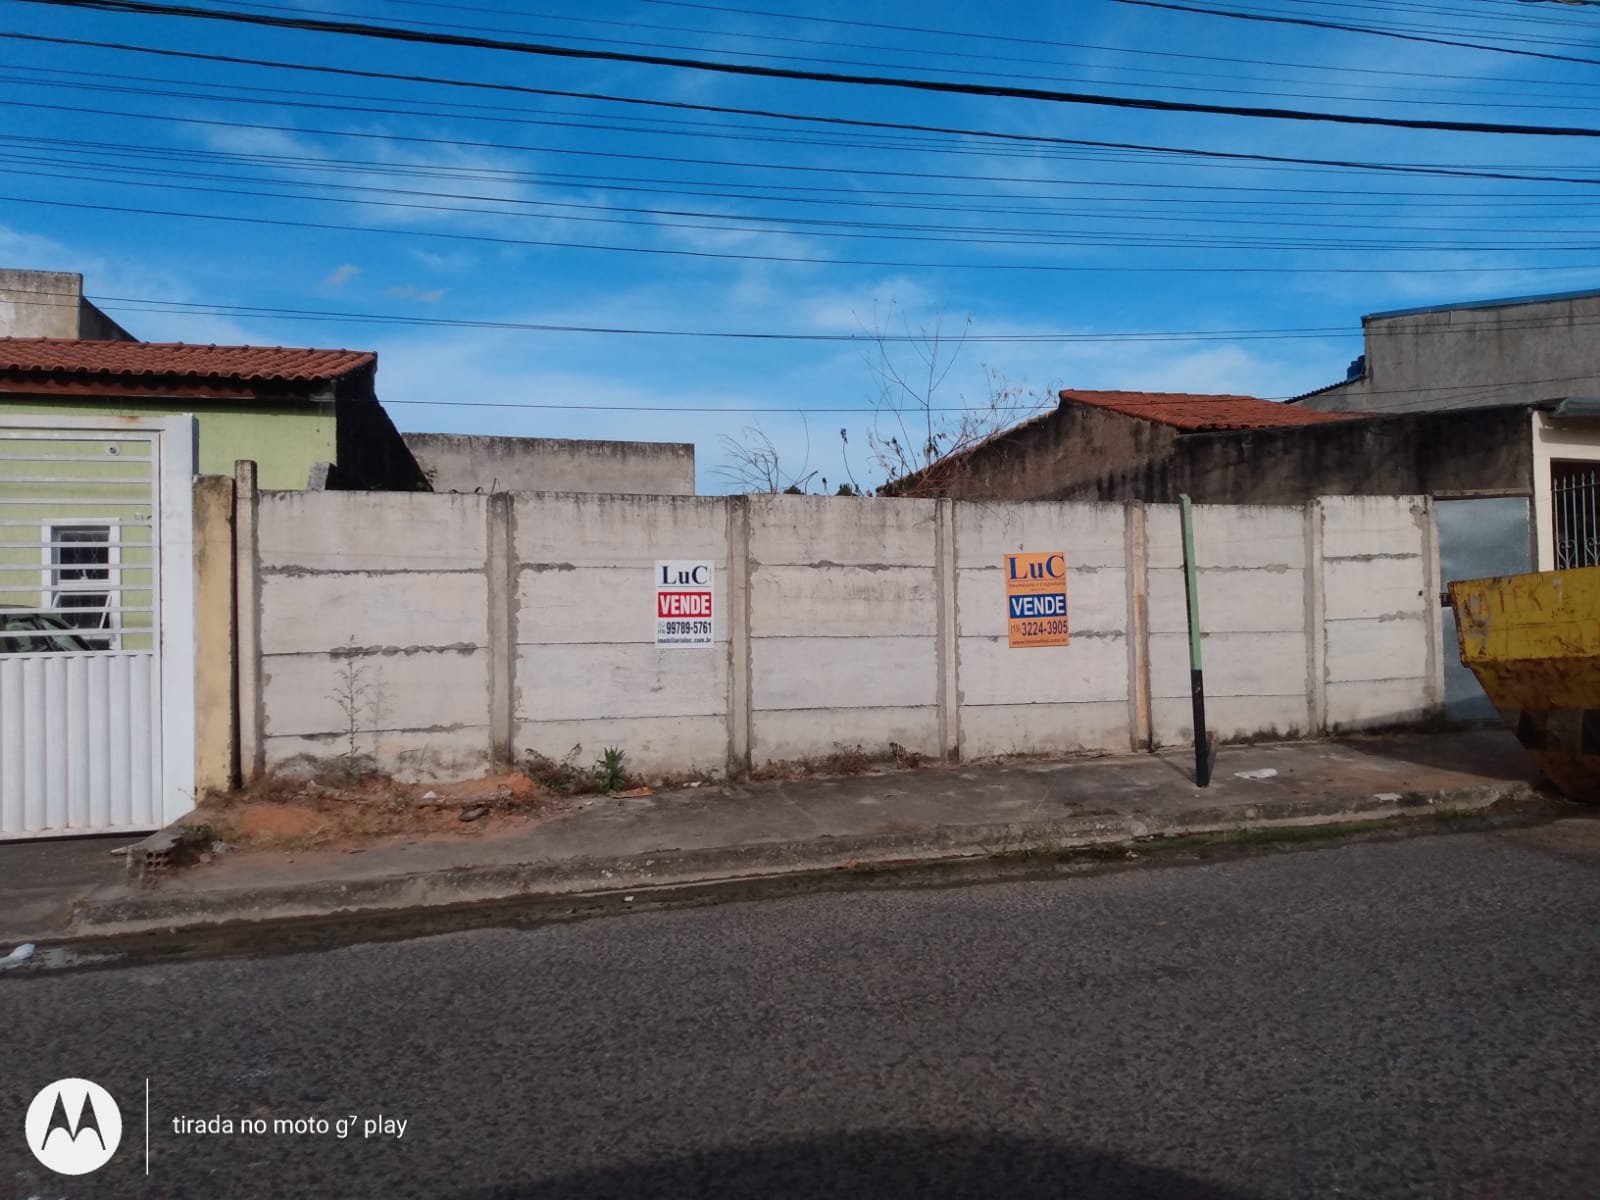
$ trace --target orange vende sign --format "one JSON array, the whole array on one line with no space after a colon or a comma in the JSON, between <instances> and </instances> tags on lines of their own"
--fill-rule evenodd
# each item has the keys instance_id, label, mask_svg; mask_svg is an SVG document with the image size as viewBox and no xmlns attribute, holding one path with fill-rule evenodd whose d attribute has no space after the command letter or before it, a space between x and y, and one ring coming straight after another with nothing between
<instances>
[{"instance_id":1,"label":"orange vende sign","mask_svg":"<svg viewBox=\"0 0 1600 1200\"><path fill-rule=\"evenodd\" d=\"M1010 554L1004 556L1009 642L1011 648L1066 646L1070 643L1067 604L1066 564L1064 552Z\"/></svg>"}]
</instances>

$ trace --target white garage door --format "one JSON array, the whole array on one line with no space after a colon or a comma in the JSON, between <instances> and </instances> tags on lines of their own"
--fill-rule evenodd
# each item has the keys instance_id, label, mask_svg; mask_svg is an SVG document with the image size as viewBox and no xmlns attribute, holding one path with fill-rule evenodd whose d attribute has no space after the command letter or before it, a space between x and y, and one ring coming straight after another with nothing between
<instances>
[{"instance_id":1,"label":"white garage door","mask_svg":"<svg viewBox=\"0 0 1600 1200\"><path fill-rule=\"evenodd\" d=\"M192 422L184 419L119 419L99 426L79 420L0 417L0 839L146 830L159 827L192 807L192 571L189 491L193 453ZM188 765L177 758L188 745Z\"/></svg>"}]
</instances>

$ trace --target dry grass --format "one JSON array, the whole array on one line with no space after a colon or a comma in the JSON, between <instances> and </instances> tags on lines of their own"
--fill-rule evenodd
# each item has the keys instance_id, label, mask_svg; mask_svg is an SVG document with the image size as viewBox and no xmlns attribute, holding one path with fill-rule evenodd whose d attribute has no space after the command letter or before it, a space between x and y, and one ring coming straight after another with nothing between
<instances>
[{"instance_id":1,"label":"dry grass","mask_svg":"<svg viewBox=\"0 0 1600 1200\"><path fill-rule=\"evenodd\" d=\"M794 780L826 776L857 776L888 768L904 769L922 765L923 756L913 753L896 743L890 743L888 754L875 758L860 745L839 743L832 754L820 757L767 762L753 769L749 778L756 782Z\"/></svg>"}]
</instances>

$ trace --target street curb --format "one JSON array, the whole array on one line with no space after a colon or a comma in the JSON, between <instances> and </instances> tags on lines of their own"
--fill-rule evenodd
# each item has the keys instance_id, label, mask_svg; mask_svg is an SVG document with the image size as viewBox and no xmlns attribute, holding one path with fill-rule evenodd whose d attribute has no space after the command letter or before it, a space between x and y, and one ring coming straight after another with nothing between
<instances>
[{"instance_id":1,"label":"street curb","mask_svg":"<svg viewBox=\"0 0 1600 1200\"><path fill-rule=\"evenodd\" d=\"M830 870L918 867L1209 835L1336 827L1426 820L1443 816L1548 808L1554 816L1571 806L1526 781L1454 790L1379 794L1356 798L1280 801L1253 806L1191 809L1174 818L1145 813L1089 815L1029 825L945 826L914 832L657 852L625 857L501 864L338 882L329 881L251 889L188 893L151 889L123 896L79 900L65 934L47 939L56 942L145 933L170 933L260 923L557 898L697 884L733 883Z\"/></svg>"}]
</instances>

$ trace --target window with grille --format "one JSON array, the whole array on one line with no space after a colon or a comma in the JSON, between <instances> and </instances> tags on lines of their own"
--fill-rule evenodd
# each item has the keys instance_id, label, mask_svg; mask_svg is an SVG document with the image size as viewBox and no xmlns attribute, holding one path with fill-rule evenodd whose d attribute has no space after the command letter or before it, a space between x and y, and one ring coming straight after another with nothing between
<instances>
[{"instance_id":1,"label":"window with grille","mask_svg":"<svg viewBox=\"0 0 1600 1200\"><path fill-rule=\"evenodd\" d=\"M1559 570L1600 565L1600 463L1556 461L1551 464L1554 553L1555 567Z\"/></svg>"},{"instance_id":2,"label":"window with grille","mask_svg":"<svg viewBox=\"0 0 1600 1200\"><path fill-rule=\"evenodd\" d=\"M117 612L119 593L116 527L108 524L54 524L47 529L47 583L49 590L49 611L64 624L81 631L103 631L97 636L82 633L83 641L98 649L116 649Z\"/></svg>"}]
</instances>

